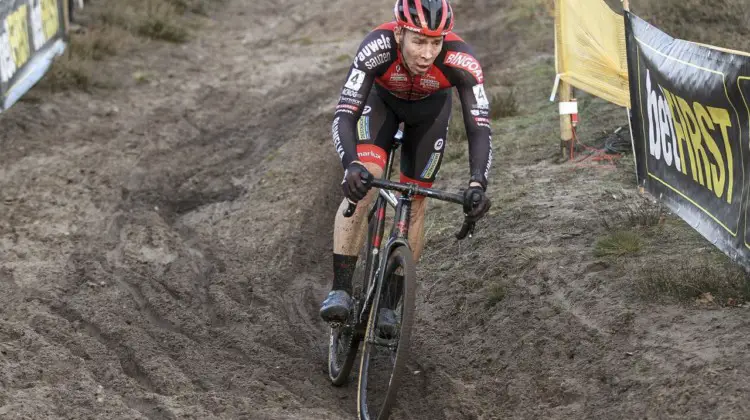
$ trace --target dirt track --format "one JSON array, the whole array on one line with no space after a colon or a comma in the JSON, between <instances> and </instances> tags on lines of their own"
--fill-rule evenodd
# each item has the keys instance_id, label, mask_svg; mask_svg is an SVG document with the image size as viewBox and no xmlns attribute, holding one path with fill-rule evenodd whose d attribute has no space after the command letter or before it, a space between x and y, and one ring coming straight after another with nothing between
<instances>
[{"instance_id":1,"label":"dirt track","mask_svg":"<svg viewBox=\"0 0 750 420\"><path fill-rule=\"evenodd\" d=\"M158 76L148 84L92 94L59 94L39 104L20 102L0 119L0 419L350 419L355 413L355 386L339 389L329 386L325 374L325 329L316 309L329 285L332 220L340 195L336 185L341 173L327 133L346 65L364 30L389 18L389 2L380 2L381 16L365 16L359 1L345 0L332 15L315 7L325 2L234 1L215 13L200 37L183 47L160 45L117 65L148 69ZM436 205L428 224L428 248L422 262L413 355L395 419L673 419L749 418L749 387L747 310L647 305L634 298L629 270L592 257L591 247L602 230L586 209L609 213L637 199L627 172L575 172L554 162L554 112L543 123L496 129L496 179L490 191L498 203L473 242L460 245L451 240L458 209ZM550 40L525 40L518 26L509 25L507 39L495 45L505 1L456 4L471 29L459 33L475 46L489 73L501 78L507 68L540 61L550 73ZM547 86L518 79L528 110L543 107ZM466 169L447 165L441 187L459 186ZM488 288L501 283L508 292L499 304L486 305ZM512 147L519 137L538 138L537 144ZM604 114L624 113L600 104Z\"/></svg>"}]
</instances>

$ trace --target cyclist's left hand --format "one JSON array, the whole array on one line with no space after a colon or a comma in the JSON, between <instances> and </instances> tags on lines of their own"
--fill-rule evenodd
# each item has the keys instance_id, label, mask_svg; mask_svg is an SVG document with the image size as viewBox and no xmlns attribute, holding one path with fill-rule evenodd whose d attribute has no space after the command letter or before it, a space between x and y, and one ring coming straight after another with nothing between
<instances>
[{"instance_id":1,"label":"cyclist's left hand","mask_svg":"<svg viewBox=\"0 0 750 420\"><path fill-rule=\"evenodd\" d=\"M491 201L484 191L481 186L472 185L464 191L464 212L468 221L475 222L484 216L491 206Z\"/></svg>"}]
</instances>

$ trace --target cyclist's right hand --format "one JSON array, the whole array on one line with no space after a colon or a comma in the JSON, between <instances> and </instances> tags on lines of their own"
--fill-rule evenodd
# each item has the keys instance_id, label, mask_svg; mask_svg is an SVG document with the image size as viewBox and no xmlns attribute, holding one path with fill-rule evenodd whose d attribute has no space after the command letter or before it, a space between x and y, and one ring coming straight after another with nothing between
<instances>
[{"instance_id":1,"label":"cyclist's right hand","mask_svg":"<svg viewBox=\"0 0 750 420\"><path fill-rule=\"evenodd\" d=\"M346 168L342 184L343 191L346 198L355 203L361 200L365 197L371 186L372 175L359 161L354 161Z\"/></svg>"}]
</instances>

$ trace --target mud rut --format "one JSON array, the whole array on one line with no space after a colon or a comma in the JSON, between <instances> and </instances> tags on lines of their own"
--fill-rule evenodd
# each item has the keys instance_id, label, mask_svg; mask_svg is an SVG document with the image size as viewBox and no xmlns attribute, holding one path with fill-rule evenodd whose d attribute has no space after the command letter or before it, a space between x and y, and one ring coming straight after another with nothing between
<instances>
[{"instance_id":1,"label":"mud rut","mask_svg":"<svg viewBox=\"0 0 750 420\"><path fill-rule=\"evenodd\" d=\"M197 418L349 418L352 410L339 400L348 394L327 387L322 372L324 329L314 314L325 285L323 251L329 244L337 165L326 134L335 87L329 72L334 52L351 47L351 42L329 42L313 57L310 46L289 42L326 22L289 2L234 2L218 12L203 36L180 50L167 45L133 58L129 69L144 65L162 74L150 86L133 88L104 99L62 96L40 105L23 103L6 117L3 141L1 235L2 264L0 340L1 358L0 418ZM49 119L49 126L21 116L35 111ZM292 14L277 14L284 7Z\"/></svg>"}]
</instances>

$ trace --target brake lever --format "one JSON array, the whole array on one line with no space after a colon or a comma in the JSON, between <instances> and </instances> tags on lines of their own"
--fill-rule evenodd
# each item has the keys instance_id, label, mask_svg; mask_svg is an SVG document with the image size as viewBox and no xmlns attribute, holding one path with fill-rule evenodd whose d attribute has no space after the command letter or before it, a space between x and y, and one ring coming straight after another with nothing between
<instances>
[{"instance_id":1,"label":"brake lever","mask_svg":"<svg viewBox=\"0 0 750 420\"><path fill-rule=\"evenodd\" d=\"M472 222L465 219L459 232L455 235L458 240L464 239L468 235L472 239L476 222Z\"/></svg>"},{"instance_id":2,"label":"brake lever","mask_svg":"<svg viewBox=\"0 0 750 420\"><path fill-rule=\"evenodd\" d=\"M356 210L357 204L357 203L349 201L347 209L344 210L343 215L346 219L352 216ZM363 183L366 185L371 183L374 178L372 174L368 172L367 171L366 176L362 177Z\"/></svg>"}]
</instances>

